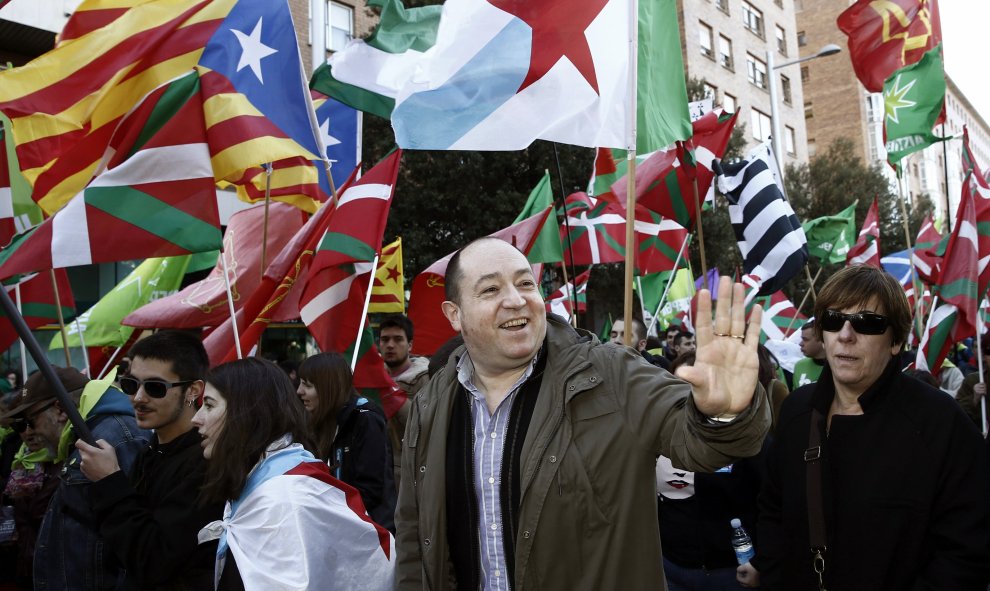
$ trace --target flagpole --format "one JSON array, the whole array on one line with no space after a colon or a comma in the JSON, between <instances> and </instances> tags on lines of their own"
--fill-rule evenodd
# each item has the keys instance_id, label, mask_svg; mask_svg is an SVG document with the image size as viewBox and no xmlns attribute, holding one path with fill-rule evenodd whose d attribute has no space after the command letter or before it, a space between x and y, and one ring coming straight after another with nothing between
<instances>
[{"instance_id":1,"label":"flagpole","mask_svg":"<svg viewBox=\"0 0 990 591\"><path fill-rule=\"evenodd\" d=\"M915 247L912 241L908 223L903 186L903 179L899 168L897 176L898 200L901 206L906 240L910 253L909 262L911 267L912 283L916 291L916 298L914 314L914 323L920 332L922 330L921 321L921 307L923 304L923 288L918 281L913 256ZM946 184L946 192L948 192L948 184ZM947 220L948 218L948 204L947 206ZM922 335L919 335L919 344L920 340Z\"/></svg>"},{"instance_id":2,"label":"flagpole","mask_svg":"<svg viewBox=\"0 0 990 591\"><path fill-rule=\"evenodd\" d=\"M91 379L101 379L105 375L112 365L114 360L121 350L123 345L118 346L105 365L99 374L95 377L91 376Z\"/></svg>"},{"instance_id":3,"label":"flagpole","mask_svg":"<svg viewBox=\"0 0 990 591\"><path fill-rule=\"evenodd\" d=\"M265 165L266 175L265 200L264 204L263 231L260 264L260 276L264 275L266 268L268 227L269 221L271 180L273 164L269 163Z\"/></svg>"},{"instance_id":4,"label":"flagpole","mask_svg":"<svg viewBox=\"0 0 990 591\"><path fill-rule=\"evenodd\" d=\"M797 313L800 314L803 307L807 299L809 293L813 288L822 271L823 267L820 266L814 277L811 281L811 289L805 293L797 309ZM796 314L791 320L787 328L784 333L786 335L790 332L796 319ZM808 269L807 264L804 268ZM809 272L809 279L810 277L810 270Z\"/></svg>"},{"instance_id":5,"label":"flagpole","mask_svg":"<svg viewBox=\"0 0 990 591\"><path fill-rule=\"evenodd\" d=\"M809 290L812 296L812 301L815 302L817 301L817 295L814 287L818 276L817 273L814 279L813 279L810 273L810 269L808 264L806 262L805 267L806 275L810 282ZM821 266L819 269L819 274L821 271ZM807 291L804 297L807 297Z\"/></svg>"},{"instance_id":6,"label":"flagpole","mask_svg":"<svg viewBox=\"0 0 990 591\"><path fill-rule=\"evenodd\" d=\"M365 299L354 346L351 363L351 368L352 374L355 369L360 347L361 337L367 317L376 272L380 255L376 254L371 267L370 277Z\"/></svg>"},{"instance_id":7,"label":"flagpole","mask_svg":"<svg viewBox=\"0 0 990 591\"><path fill-rule=\"evenodd\" d=\"M77 315L74 319L74 321L80 340L86 372L86 375L92 379L92 375L88 353L82 329ZM66 341L64 344L67 350L68 344Z\"/></svg>"},{"instance_id":8,"label":"flagpole","mask_svg":"<svg viewBox=\"0 0 990 591\"><path fill-rule=\"evenodd\" d=\"M628 28L629 46L628 66L629 70L629 103L627 137L627 182L624 289L624 322L623 341L626 346L632 346L632 285L636 251L634 230L636 194L635 178L636 156L637 99L638 41L638 0L631 0Z\"/></svg>"},{"instance_id":9,"label":"flagpole","mask_svg":"<svg viewBox=\"0 0 990 591\"><path fill-rule=\"evenodd\" d=\"M637 286L637 290L639 294L640 308L644 321L646 317L646 311L643 290L641 280L641 276L637 275L635 278ZM643 337L648 336L649 330L647 332ZM652 327L652 321L651 324Z\"/></svg>"},{"instance_id":10,"label":"flagpole","mask_svg":"<svg viewBox=\"0 0 990 591\"><path fill-rule=\"evenodd\" d=\"M700 200L697 179L695 174L692 183L692 190L696 214L696 223L698 235L700 261L702 266L702 289L708 289L707 265L704 242L703 226L702 221Z\"/></svg>"},{"instance_id":11,"label":"flagpole","mask_svg":"<svg viewBox=\"0 0 990 591\"><path fill-rule=\"evenodd\" d=\"M561 208L564 213L564 219L565 233L567 241L567 248L570 255L571 267L571 275L576 277L576 273L574 268L572 247L570 240L570 230L565 199L565 189L559 157L558 147L556 142L552 142L557 169L559 183L561 187ZM574 312L572 316L575 328L578 323L577 298L575 293L572 299ZM565 260L561 260L561 265L565 283L569 283L567 264ZM552 212L552 216L556 217L556 212Z\"/></svg>"},{"instance_id":12,"label":"flagpole","mask_svg":"<svg viewBox=\"0 0 990 591\"><path fill-rule=\"evenodd\" d=\"M220 260L222 265L224 276L224 281L226 292L229 311L236 351L238 359L243 359L243 355L239 336L235 309L233 301L232 291L227 262L225 255L225 251L222 247L220 250Z\"/></svg>"},{"instance_id":13,"label":"flagpole","mask_svg":"<svg viewBox=\"0 0 990 591\"><path fill-rule=\"evenodd\" d=\"M944 121L941 125L941 134L943 138L941 142L943 147L943 166L945 185L946 218L948 228L952 228L950 215L949 192L949 177L947 151L947 140L945 137L945 125ZM984 428L984 433L986 433L986 428Z\"/></svg>"},{"instance_id":14,"label":"flagpole","mask_svg":"<svg viewBox=\"0 0 990 591\"><path fill-rule=\"evenodd\" d=\"M984 377L984 371L982 355L981 339L979 334L979 330L977 330L976 340L977 344L977 353L979 380L979 384L985 384ZM988 431L988 427L986 401L986 393L981 398L981 412L982 432L985 437Z\"/></svg>"},{"instance_id":15,"label":"flagpole","mask_svg":"<svg viewBox=\"0 0 990 591\"><path fill-rule=\"evenodd\" d=\"M66 361L66 367L72 367L71 356L68 347L67 333L61 306L57 280L54 269L49 269L51 281L53 289L57 317L63 342L63 348Z\"/></svg>"},{"instance_id":16,"label":"flagpole","mask_svg":"<svg viewBox=\"0 0 990 591\"><path fill-rule=\"evenodd\" d=\"M331 165L328 158L324 156L323 160L325 171L326 172L330 189L330 196L331 200L329 206L336 206L338 199L337 192L331 172Z\"/></svg>"},{"instance_id":17,"label":"flagpole","mask_svg":"<svg viewBox=\"0 0 990 591\"><path fill-rule=\"evenodd\" d=\"M653 316L651 323L647 330L647 334L649 334L656 324L658 316L668 293L671 285L677 273L679 264L685 249L690 239L690 234L686 235L681 247L675 260L674 265L658 304L656 311Z\"/></svg>"},{"instance_id":18,"label":"flagpole","mask_svg":"<svg viewBox=\"0 0 990 591\"><path fill-rule=\"evenodd\" d=\"M23 384L27 378L27 355L25 343L23 338L19 339L21 360L21 383ZM20 283L15 285L16 306L19 314L23 316L22 300L21 297Z\"/></svg>"}]
</instances>

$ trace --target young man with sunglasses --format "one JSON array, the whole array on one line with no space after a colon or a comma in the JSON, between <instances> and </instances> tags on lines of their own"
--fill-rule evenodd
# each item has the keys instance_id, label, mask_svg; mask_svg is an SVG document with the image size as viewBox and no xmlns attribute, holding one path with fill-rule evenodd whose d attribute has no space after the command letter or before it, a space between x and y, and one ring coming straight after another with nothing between
<instances>
[{"instance_id":1,"label":"young man with sunglasses","mask_svg":"<svg viewBox=\"0 0 990 591\"><path fill-rule=\"evenodd\" d=\"M191 423L203 391L209 360L199 337L179 331L162 331L137 342L131 350L128 374L119 379L120 388L130 397L139 427L154 430L153 440L138 459L130 478L119 470L114 449L100 440L96 448L80 441L76 445L83 459L82 471L92 482L89 493L96 521L110 551L126 568L125 589L212 589L216 543L198 545L197 533L204 525L222 517L223 504L199 504L199 490L205 478L205 463L200 446L201 439Z\"/></svg>"},{"instance_id":2,"label":"young man with sunglasses","mask_svg":"<svg viewBox=\"0 0 990 591\"><path fill-rule=\"evenodd\" d=\"M819 293L815 307L815 330L824 341L827 363L818 382L797 389L783 403L775 437L768 451L767 474L760 500L756 556L750 564L760 570L763 589L795 591L825 588L888 591L920 588L986 591L990 576L990 483L985 446L978 432L950 396L901 372L899 357L911 327L911 311L900 282L882 270L867 266L850 266L831 276Z\"/></svg>"},{"instance_id":3,"label":"young man with sunglasses","mask_svg":"<svg viewBox=\"0 0 990 591\"><path fill-rule=\"evenodd\" d=\"M4 416L13 419L13 425L36 444L49 450L55 463L60 465L58 486L45 514L37 538L33 566L34 589L50 590L87 589L115 589L122 572L119 562L104 551L104 540L92 522L93 509L87 496L89 483L81 471L80 455L72 446L73 434L64 409L56 399L55 390L40 372L29 377L22 391L22 402ZM121 470L130 471L138 454L147 444L150 435L136 425L132 409L125 396L107 382L91 381L74 368L54 367L56 375L76 405L94 437L105 441L115 448Z\"/></svg>"}]
</instances>

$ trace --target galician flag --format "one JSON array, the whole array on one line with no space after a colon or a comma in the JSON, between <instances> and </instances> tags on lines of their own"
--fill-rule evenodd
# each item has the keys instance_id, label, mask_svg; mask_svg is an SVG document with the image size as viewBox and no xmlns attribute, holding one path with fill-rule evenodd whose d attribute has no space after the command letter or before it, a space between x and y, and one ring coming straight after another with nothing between
<instances>
[{"instance_id":1,"label":"galician flag","mask_svg":"<svg viewBox=\"0 0 990 591\"><path fill-rule=\"evenodd\" d=\"M941 43L927 52L920 61L895 71L884 83L884 139L889 162L896 166L902 158L943 139L934 135L931 131L943 110L946 90L946 85L941 54Z\"/></svg>"},{"instance_id":2,"label":"galician flag","mask_svg":"<svg viewBox=\"0 0 990 591\"><path fill-rule=\"evenodd\" d=\"M628 46L631 3L624 0L448 0L444 5L435 45L425 52L406 84L399 90L391 118L399 147L416 149L519 150L540 139L590 147L627 147L631 118L636 117L637 151L649 152L691 136L675 4L674 0L639 3L638 114L629 113L629 78L631 74Z\"/></svg>"},{"instance_id":3,"label":"galician flag","mask_svg":"<svg viewBox=\"0 0 990 591\"><path fill-rule=\"evenodd\" d=\"M802 224L808 241L809 255L817 259L823 264L832 264L844 262L851 246L852 238L855 234L855 210L857 203L855 202L847 208L835 215L816 218Z\"/></svg>"}]
</instances>

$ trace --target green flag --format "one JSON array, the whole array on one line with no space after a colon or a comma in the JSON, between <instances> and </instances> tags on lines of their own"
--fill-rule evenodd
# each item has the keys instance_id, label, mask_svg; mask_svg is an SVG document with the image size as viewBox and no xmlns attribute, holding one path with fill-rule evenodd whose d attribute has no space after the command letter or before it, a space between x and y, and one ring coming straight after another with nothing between
<instances>
[{"instance_id":1,"label":"green flag","mask_svg":"<svg viewBox=\"0 0 990 591\"><path fill-rule=\"evenodd\" d=\"M560 239L560 232L556 215L551 213L537 237L527 258L531 264L558 262L563 261L563 251ZM553 199L549 172L545 171L544 175L531 192L522 211L512 224L515 224L542 212L548 207L553 207Z\"/></svg>"},{"instance_id":2,"label":"green flag","mask_svg":"<svg viewBox=\"0 0 990 591\"><path fill-rule=\"evenodd\" d=\"M174 294L180 286L188 265L191 255L147 259L137 267L120 283L87 311L78 317L78 324L74 322L66 324L69 347L80 347L79 328L83 329L83 336L87 347L108 346L120 346L126 343L135 329L121 324L123 318L138 308L152 301ZM63 347L61 334L56 334L50 344L49 349L59 349Z\"/></svg>"},{"instance_id":3,"label":"green flag","mask_svg":"<svg viewBox=\"0 0 990 591\"><path fill-rule=\"evenodd\" d=\"M856 201L837 215L816 218L801 224L807 238L810 256L818 258L822 264L835 263L844 263L848 252L856 238L855 215Z\"/></svg>"},{"instance_id":4,"label":"green flag","mask_svg":"<svg viewBox=\"0 0 990 591\"><path fill-rule=\"evenodd\" d=\"M689 310L692 299L695 293L695 282L689 268L682 268L677 270L675 277L671 284L665 301L657 317L658 326L668 326L678 314Z\"/></svg>"},{"instance_id":5,"label":"green flag","mask_svg":"<svg viewBox=\"0 0 990 591\"><path fill-rule=\"evenodd\" d=\"M611 331L613 324L612 317L610 313L599 335L599 340L604 343L609 342L611 337Z\"/></svg>"},{"instance_id":6,"label":"green flag","mask_svg":"<svg viewBox=\"0 0 990 591\"><path fill-rule=\"evenodd\" d=\"M322 64L314 73L310 83L311 88L359 110L377 115L386 119L390 118L399 89L413 72L415 60L435 43L442 5L435 5L406 9L400 0L368 0L367 5L381 7L381 13L378 24L369 38L353 43L333 55L335 78L328 63Z\"/></svg>"},{"instance_id":7,"label":"green flag","mask_svg":"<svg viewBox=\"0 0 990 591\"><path fill-rule=\"evenodd\" d=\"M918 62L895 71L884 83L884 111L885 147L888 153L888 161L896 166L902 158L943 139L934 135L931 131L943 108L946 87L941 54L941 44L926 52Z\"/></svg>"},{"instance_id":8,"label":"green flag","mask_svg":"<svg viewBox=\"0 0 990 591\"><path fill-rule=\"evenodd\" d=\"M655 2L639 1L638 28L637 99L637 154L655 151L692 136L692 127L689 114L676 0L660 0Z\"/></svg>"}]
</instances>

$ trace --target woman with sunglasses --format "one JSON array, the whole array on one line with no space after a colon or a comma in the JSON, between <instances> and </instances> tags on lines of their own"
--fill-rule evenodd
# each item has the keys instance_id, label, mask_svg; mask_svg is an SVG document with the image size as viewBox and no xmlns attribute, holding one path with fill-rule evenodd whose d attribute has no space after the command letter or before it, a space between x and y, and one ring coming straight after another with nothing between
<instances>
[{"instance_id":1,"label":"woman with sunglasses","mask_svg":"<svg viewBox=\"0 0 990 591\"><path fill-rule=\"evenodd\" d=\"M980 435L950 396L901 372L899 357L911 328L911 311L900 283L884 271L868 266L852 266L833 275L817 295L815 329L824 342L827 364L818 382L795 390L783 403L775 439L769 448L768 473L760 500L757 556L751 563L760 571L763 589L795 591L816 589L885 591L919 589L986 590L990 574L990 521L987 500L990 496L986 452Z\"/></svg>"},{"instance_id":2,"label":"woman with sunglasses","mask_svg":"<svg viewBox=\"0 0 990 591\"><path fill-rule=\"evenodd\" d=\"M380 525L395 533L394 516L397 494L394 479L394 468L385 417L381 409L365 397L359 396L353 385L353 377L348 360L335 352L323 352L305 359L300 365L298 371L300 382L297 392L309 416L309 433L315 444L316 456L328 463L334 476L356 488L360 493L370 516Z\"/></svg>"},{"instance_id":3,"label":"woman with sunglasses","mask_svg":"<svg viewBox=\"0 0 990 591\"><path fill-rule=\"evenodd\" d=\"M202 492L205 501L218 500L226 503L223 520L207 525L200 533L200 541L219 539L215 576L218 589L240 589L264 591L314 589L353 589L384 590L392 588L395 556L391 535L369 519L357 491L333 477L326 466L302 446L308 441L305 412L287 375L275 364L255 357L216 366L208 376L201 408L192 419L202 438L203 455L208 459L208 476Z\"/></svg>"}]
</instances>

